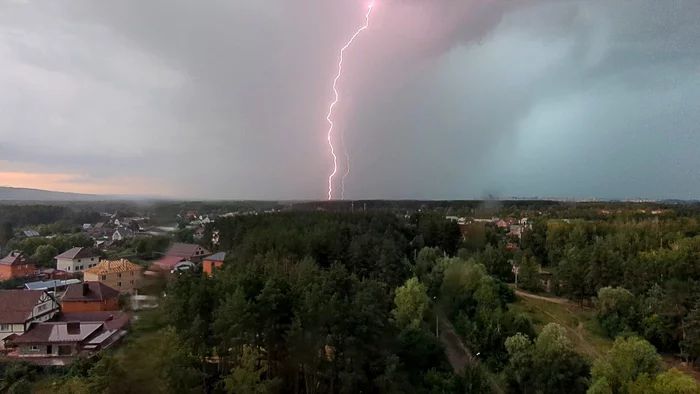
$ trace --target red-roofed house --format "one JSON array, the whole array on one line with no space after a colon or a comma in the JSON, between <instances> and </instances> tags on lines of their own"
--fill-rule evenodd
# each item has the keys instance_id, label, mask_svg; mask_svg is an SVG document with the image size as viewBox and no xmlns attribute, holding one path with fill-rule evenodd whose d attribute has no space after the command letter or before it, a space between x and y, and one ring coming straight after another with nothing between
<instances>
[{"instance_id":1,"label":"red-roofed house","mask_svg":"<svg viewBox=\"0 0 700 394\"><path fill-rule=\"evenodd\" d=\"M159 272L168 274L177 271L192 269L197 266L191 261L185 258L176 256L167 256L156 262L151 265L150 270L154 272Z\"/></svg>"},{"instance_id":2,"label":"red-roofed house","mask_svg":"<svg viewBox=\"0 0 700 394\"><path fill-rule=\"evenodd\" d=\"M119 291L108 286L101 282L85 282L71 285L67 289L61 301L61 309L63 313L78 312L114 311L119 310Z\"/></svg>"},{"instance_id":3,"label":"red-roofed house","mask_svg":"<svg viewBox=\"0 0 700 394\"><path fill-rule=\"evenodd\" d=\"M17 277L24 277L34 275L35 271L35 266L33 262L28 261L22 253L18 252L12 252L7 256L0 260L0 280L6 280Z\"/></svg>"},{"instance_id":4,"label":"red-roofed house","mask_svg":"<svg viewBox=\"0 0 700 394\"><path fill-rule=\"evenodd\" d=\"M2 290L0 293L0 342L12 334L18 335L26 331L29 327L31 323L46 321L54 317L59 310L59 305L51 295L45 291L41 290Z\"/></svg>"},{"instance_id":5,"label":"red-roofed house","mask_svg":"<svg viewBox=\"0 0 700 394\"><path fill-rule=\"evenodd\" d=\"M197 263L201 262L203 258L212 254L212 253L201 246L195 244L177 243L173 243L166 252L164 256L175 256L184 258L192 262Z\"/></svg>"}]
</instances>

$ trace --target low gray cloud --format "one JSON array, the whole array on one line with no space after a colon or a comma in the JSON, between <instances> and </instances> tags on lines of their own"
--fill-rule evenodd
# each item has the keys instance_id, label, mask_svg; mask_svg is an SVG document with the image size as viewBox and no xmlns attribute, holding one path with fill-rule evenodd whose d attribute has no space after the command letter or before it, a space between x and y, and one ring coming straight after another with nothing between
<instances>
[{"instance_id":1,"label":"low gray cloud","mask_svg":"<svg viewBox=\"0 0 700 394\"><path fill-rule=\"evenodd\" d=\"M699 146L699 116L693 105L699 101L700 3L691 0L581 1L522 0L461 1L377 0L371 26L348 51L336 118L353 161L345 195L351 198L470 198L492 191L505 195L698 197L700 180L689 168L700 163L691 146ZM0 146L15 168L57 168L98 178L138 176L166 182L181 196L213 198L323 198L330 162L325 139L325 116L339 48L363 21L365 4L359 1L267 0L253 2L161 0L104 2L65 0L54 2L0 3L0 104L5 111L0 121Z\"/></svg>"}]
</instances>

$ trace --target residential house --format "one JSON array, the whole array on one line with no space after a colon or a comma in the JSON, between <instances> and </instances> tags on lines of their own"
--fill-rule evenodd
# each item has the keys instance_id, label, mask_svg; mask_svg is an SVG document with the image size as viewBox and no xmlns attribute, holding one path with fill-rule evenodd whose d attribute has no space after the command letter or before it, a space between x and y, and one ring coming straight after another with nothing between
<instances>
[{"instance_id":1,"label":"residential house","mask_svg":"<svg viewBox=\"0 0 700 394\"><path fill-rule=\"evenodd\" d=\"M82 229L85 231L88 231L92 226L92 224L90 223L86 223L82 225Z\"/></svg>"},{"instance_id":2,"label":"residential house","mask_svg":"<svg viewBox=\"0 0 700 394\"><path fill-rule=\"evenodd\" d=\"M13 278L31 276L35 274L35 264L25 258L25 257L22 253L13 251L7 256L0 260L0 280L7 280Z\"/></svg>"},{"instance_id":3,"label":"residential house","mask_svg":"<svg viewBox=\"0 0 700 394\"><path fill-rule=\"evenodd\" d=\"M55 257L57 261L57 269L69 272L69 273L76 272L80 272L86 269L96 266L100 261L99 254L95 251L90 249L79 247L75 247Z\"/></svg>"},{"instance_id":4,"label":"residential house","mask_svg":"<svg viewBox=\"0 0 700 394\"><path fill-rule=\"evenodd\" d=\"M214 254L203 259L203 272L207 273L210 276L212 276L215 269L220 268L223 264L226 256L226 252L221 252Z\"/></svg>"},{"instance_id":5,"label":"residential house","mask_svg":"<svg viewBox=\"0 0 700 394\"><path fill-rule=\"evenodd\" d=\"M7 356L40 365L68 365L78 356L90 356L117 343L125 336L132 317L124 312L112 312L71 313L61 314L58 321L45 322L34 325L24 333L6 342L15 349Z\"/></svg>"},{"instance_id":6,"label":"residential house","mask_svg":"<svg viewBox=\"0 0 700 394\"><path fill-rule=\"evenodd\" d=\"M507 221L502 219L496 219L495 222L494 222L497 227L502 228L507 228L509 225Z\"/></svg>"},{"instance_id":7,"label":"residential house","mask_svg":"<svg viewBox=\"0 0 700 394\"><path fill-rule=\"evenodd\" d=\"M199 263L203 258L212 254L211 252L199 245L193 244L177 243L173 243L168 249L165 254L165 256L174 256L186 258L186 259L195 263Z\"/></svg>"},{"instance_id":8,"label":"residential house","mask_svg":"<svg viewBox=\"0 0 700 394\"><path fill-rule=\"evenodd\" d=\"M184 257L174 256L166 256L161 259L153 263L150 268L153 271L166 273L170 273L175 271L185 269L194 268L195 264Z\"/></svg>"},{"instance_id":9,"label":"residential house","mask_svg":"<svg viewBox=\"0 0 700 394\"><path fill-rule=\"evenodd\" d=\"M205 232L205 228L204 227L200 227L196 229L194 234L193 237L198 240L201 240L203 237Z\"/></svg>"},{"instance_id":10,"label":"residential house","mask_svg":"<svg viewBox=\"0 0 700 394\"><path fill-rule=\"evenodd\" d=\"M459 221L459 217L455 216L446 216L445 219L449 221L457 222Z\"/></svg>"},{"instance_id":11,"label":"residential house","mask_svg":"<svg viewBox=\"0 0 700 394\"><path fill-rule=\"evenodd\" d=\"M517 225L513 224L515 225L510 225L509 232L510 235L519 239L521 239L525 226L521 225Z\"/></svg>"},{"instance_id":12,"label":"residential house","mask_svg":"<svg viewBox=\"0 0 700 394\"><path fill-rule=\"evenodd\" d=\"M119 291L101 282L84 282L71 285L70 284L61 300L61 309L63 313L76 312L114 311L119 310Z\"/></svg>"},{"instance_id":13,"label":"residential house","mask_svg":"<svg viewBox=\"0 0 700 394\"><path fill-rule=\"evenodd\" d=\"M39 290L2 290L0 293L0 342L11 336L19 335L26 331L32 323L45 321L54 317L59 312L59 306L55 299L45 291Z\"/></svg>"},{"instance_id":14,"label":"residential house","mask_svg":"<svg viewBox=\"0 0 700 394\"><path fill-rule=\"evenodd\" d=\"M100 250L106 250L110 248L113 244L115 242L111 239L107 239L109 240L100 240L95 242L95 247Z\"/></svg>"},{"instance_id":15,"label":"residential house","mask_svg":"<svg viewBox=\"0 0 700 394\"><path fill-rule=\"evenodd\" d=\"M112 236L112 240L115 241L120 241L124 240L128 238L133 238L134 234L133 230L124 227L120 227L115 230Z\"/></svg>"},{"instance_id":16,"label":"residential house","mask_svg":"<svg viewBox=\"0 0 700 394\"><path fill-rule=\"evenodd\" d=\"M100 222L88 229L88 234L93 237L98 237L107 236L112 234L114 230L111 228L105 225L105 223Z\"/></svg>"},{"instance_id":17,"label":"residential house","mask_svg":"<svg viewBox=\"0 0 700 394\"><path fill-rule=\"evenodd\" d=\"M133 293L139 287L142 277L142 267L125 259L114 261L103 261L97 265L84 271L84 281L89 282L102 282L122 293Z\"/></svg>"}]
</instances>

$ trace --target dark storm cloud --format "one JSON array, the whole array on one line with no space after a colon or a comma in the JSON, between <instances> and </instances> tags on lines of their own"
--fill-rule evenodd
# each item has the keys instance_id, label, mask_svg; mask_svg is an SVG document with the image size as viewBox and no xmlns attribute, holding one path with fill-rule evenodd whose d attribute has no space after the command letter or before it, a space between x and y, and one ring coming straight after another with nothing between
<instances>
[{"instance_id":1,"label":"dark storm cloud","mask_svg":"<svg viewBox=\"0 0 700 394\"><path fill-rule=\"evenodd\" d=\"M696 1L456 0L378 0L370 29L349 49L337 115L339 132L344 132L352 160L347 197L465 198L482 196L486 190L505 195L619 196L636 195L689 196L700 193L700 182L684 164L698 163L690 148L698 144L698 77L700 3ZM1 104L13 114L0 120L0 146L17 153L7 159L94 176L143 176L166 181L181 195L224 198L323 198L330 161L325 142L325 115L339 47L362 22L363 1L277 0L239 2L166 0L102 2L66 0L59 2L3 3L0 18Z\"/></svg>"}]
</instances>

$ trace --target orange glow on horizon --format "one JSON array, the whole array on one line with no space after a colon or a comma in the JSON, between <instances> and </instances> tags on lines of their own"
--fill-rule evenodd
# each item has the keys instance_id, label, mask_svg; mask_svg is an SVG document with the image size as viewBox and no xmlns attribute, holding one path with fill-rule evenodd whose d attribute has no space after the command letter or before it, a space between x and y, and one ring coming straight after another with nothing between
<instances>
[{"instance_id":1,"label":"orange glow on horizon","mask_svg":"<svg viewBox=\"0 0 700 394\"><path fill-rule=\"evenodd\" d=\"M78 174L58 173L0 172L0 186L37 189L63 192L91 194L165 195L170 194L168 190L163 188L161 182L140 178L124 177L97 179L90 179Z\"/></svg>"}]
</instances>

